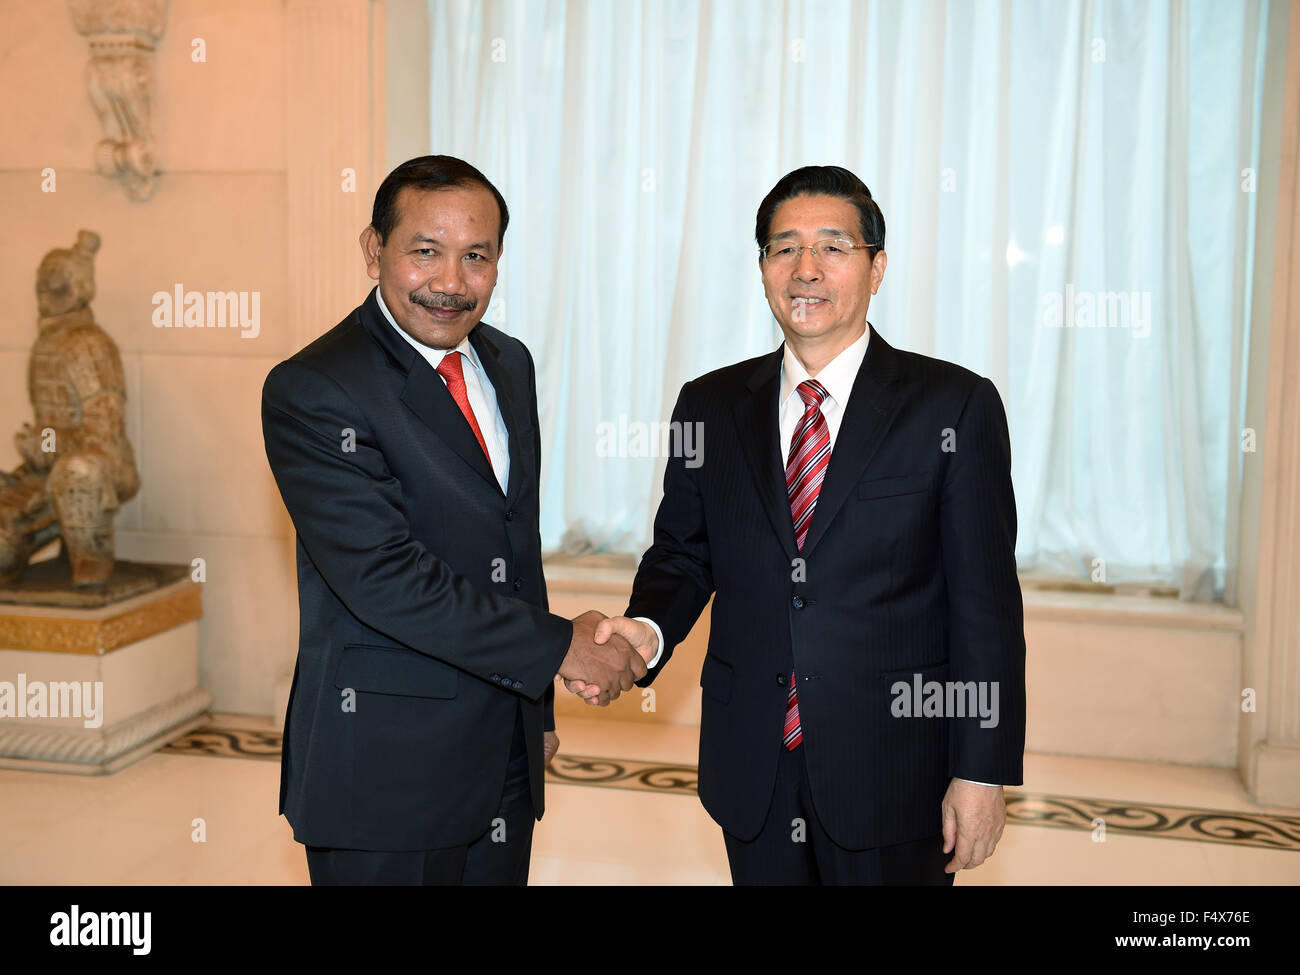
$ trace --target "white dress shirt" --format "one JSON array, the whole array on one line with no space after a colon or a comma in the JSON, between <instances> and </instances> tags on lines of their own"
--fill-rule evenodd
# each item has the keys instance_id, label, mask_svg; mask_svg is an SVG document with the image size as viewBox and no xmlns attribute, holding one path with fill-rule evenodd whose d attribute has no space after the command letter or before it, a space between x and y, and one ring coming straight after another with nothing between
<instances>
[{"instance_id":1,"label":"white dress shirt","mask_svg":"<svg viewBox=\"0 0 1300 975\"><path fill-rule=\"evenodd\" d=\"M833 458L835 444L852 388L867 351L870 330L866 329L860 337L839 353L815 377L828 393L820 408L829 430L831 453ZM788 463L790 446L794 431L807 408L797 390L798 384L813 378L786 343L783 358L779 405L779 421L782 469Z\"/></svg>"},{"instance_id":2,"label":"white dress shirt","mask_svg":"<svg viewBox=\"0 0 1300 975\"><path fill-rule=\"evenodd\" d=\"M859 338L836 355L816 376L812 377L787 343L785 343L778 405L781 454L783 466L787 460L794 431L806 408L797 388L799 384L814 377L825 389L827 394L820 407L828 427L833 458L835 443L857 375L866 355L870 334L868 327ZM663 638L659 625L647 618L637 618L653 627L659 648L647 667L656 667L663 652ZM973 784L995 785L981 782Z\"/></svg>"},{"instance_id":3,"label":"white dress shirt","mask_svg":"<svg viewBox=\"0 0 1300 975\"><path fill-rule=\"evenodd\" d=\"M829 394L822 402L821 409L829 429L832 454L849 396L858 371L865 357L871 331L868 327L859 338L839 353L821 371L817 377ZM812 378L787 343L784 347L780 390L778 402L780 442L783 471L787 459L794 430L806 407L797 392L798 384ZM651 626L656 635L658 650L647 666L651 668L657 665L663 650L662 632L655 622L647 618L637 618Z\"/></svg>"},{"instance_id":4,"label":"white dress shirt","mask_svg":"<svg viewBox=\"0 0 1300 975\"><path fill-rule=\"evenodd\" d=\"M417 350L435 371L446 355L455 352L463 353L462 367L468 401L478 423L488 450L490 464L503 493L508 490L509 474L508 432L498 406L495 391L467 335L453 350L445 350L429 347L416 340L397 324L377 288L376 293L378 305L385 318L401 337ZM446 384L446 380L439 373L439 378Z\"/></svg>"}]
</instances>

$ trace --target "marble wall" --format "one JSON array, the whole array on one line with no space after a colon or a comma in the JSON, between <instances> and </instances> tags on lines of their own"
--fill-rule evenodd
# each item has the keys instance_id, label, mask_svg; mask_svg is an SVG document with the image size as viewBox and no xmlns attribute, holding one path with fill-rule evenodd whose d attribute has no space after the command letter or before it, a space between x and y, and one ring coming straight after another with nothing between
<instances>
[{"instance_id":1,"label":"marble wall","mask_svg":"<svg viewBox=\"0 0 1300 975\"><path fill-rule=\"evenodd\" d=\"M19 462L9 433L30 416L25 379L28 351L36 333L35 268L49 248L71 246L80 227L95 230L104 240L96 262L95 316L121 348L128 384L128 431L141 469L143 488L117 520L119 555L129 559L206 563L199 680L221 710L270 714L275 681L291 670L298 635L290 526L265 459L260 428L260 387L270 367L346 314L368 288L358 248L349 272L335 273L365 220L331 243L337 308L310 308L322 321L307 325L294 294L305 279L290 254L311 262L322 248L290 247L290 237L310 238L311 227L290 224L289 171L314 149L309 143L288 146L288 115L296 110L287 65L299 40L290 29L294 4L249 0L172 0L156 57L152 132L161 176L151 201L137 204L94 168L93 146L102 136L84 81L88 50L64 3L34 4L0 0L0 114L11 128L0 145L0 191L5 217L0 236L0 291L7 312L0 324L0 465L9 470ZM154 293L184 290L258 293L259 329L154 327ZM365 16L367 3L325 4L321 8ZM54 192L44 192L42 171L54 171ZM323 78L316 96L329 98L331 82ZM362 182L363 213L374 188Z\"/></svg>"}]
</instances>

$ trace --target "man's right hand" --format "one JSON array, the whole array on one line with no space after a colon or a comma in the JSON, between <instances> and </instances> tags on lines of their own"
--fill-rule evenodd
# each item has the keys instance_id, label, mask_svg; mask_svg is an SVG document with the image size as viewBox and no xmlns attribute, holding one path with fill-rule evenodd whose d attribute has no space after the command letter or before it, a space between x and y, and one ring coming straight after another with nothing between
<instances>
[{"instance_id":1,"label":"man's right hand","mask_svg":"<svg viewBox=\"0 0 1300 975\"><path fill-rule=\"evenodd\" d=\"M593 609L573 619L573 635L569 650L557 671L567 684L578 682L599 687L599 693L593 700L603 706L615 700L622 691L631 690L638 679L645 676L647 670L645 660L622 635L615 634L605 642L597 643L595 639L597 627L606 617Z\"/></svg>"},{"instance_id":2,"label":"man's right hand","mask_svg":"<svg viewBox=\"0 0 1300 975\"><path fill-rule=\"evenodd\" d=\"M626 639L648 666L658 653L659 643L655 629L641 620L621 616L602 620L596 628L595 638L598 644L604 644L616 636ZM593 682L566 679L564 683L569 691L582 698L589 704L597 703L599 699L600 687Z\"/></svg>"}]
</instances>

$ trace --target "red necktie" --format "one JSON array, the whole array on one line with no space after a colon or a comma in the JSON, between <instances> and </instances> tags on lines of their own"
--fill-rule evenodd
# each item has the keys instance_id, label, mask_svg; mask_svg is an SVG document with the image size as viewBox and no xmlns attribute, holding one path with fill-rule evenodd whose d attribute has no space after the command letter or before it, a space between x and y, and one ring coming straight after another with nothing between
<instances>
[{"instance_id":1,"label":"red necktie","mask_svg":"<svg viewBox=\"0 0 1300 975\"><path fill-rule=\"evenodd\" d=\"M786 471L786 480L797 545L801 552L829 462L831 452L829 428L820 410L821 403L829 395L824 387L814 379L799 384L796 390L805 403L805 411L793 434ZM803 742L796 690L796 675L792 671L785 718L783 739L786 749L793 750Z\"/></svg>"},{"instance_id":2,"label":"red necktie","mask_svg":"<svg viewBox=\"0 0 1300 975\"><path fill-rule=\"evenodd\" d=\"M492 463L485 441L468 399L463 372L462 353L454 351L445 355L436 370L446 381L447 388L467 421L491 467Z\"/></svg>"}]
</instances>

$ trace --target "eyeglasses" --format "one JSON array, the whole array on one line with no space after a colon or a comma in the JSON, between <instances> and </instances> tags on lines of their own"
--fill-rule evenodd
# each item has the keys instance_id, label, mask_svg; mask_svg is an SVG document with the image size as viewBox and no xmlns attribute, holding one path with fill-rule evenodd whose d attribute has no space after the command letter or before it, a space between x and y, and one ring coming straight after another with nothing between
<instances>
[{"instance_id":1,"label":"eyeglasses","mask_svg":"<svg viewBox=\"0 0 1300 975\"><path fill-rule=\"evenodd\" d=\"M783 268L794 266L801 258L804 248L810 249L814 260L828 267L836 267L844 265L852 258L854 252L878 249L874 244L857 244L846 238L823 238L809 245L801 245L791 242L770 243L761 249L762 259L770 265Z\"/></svg>"}]
</instances>

